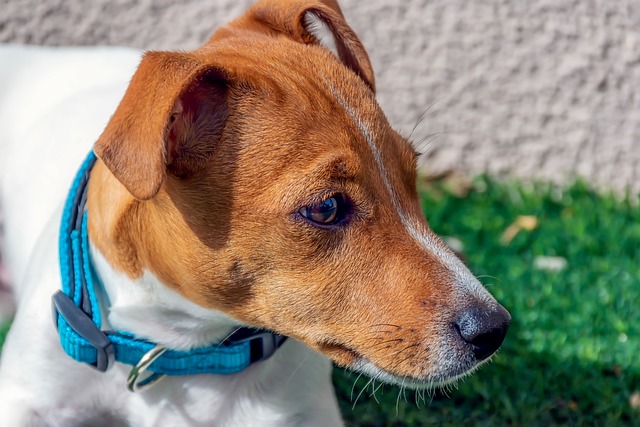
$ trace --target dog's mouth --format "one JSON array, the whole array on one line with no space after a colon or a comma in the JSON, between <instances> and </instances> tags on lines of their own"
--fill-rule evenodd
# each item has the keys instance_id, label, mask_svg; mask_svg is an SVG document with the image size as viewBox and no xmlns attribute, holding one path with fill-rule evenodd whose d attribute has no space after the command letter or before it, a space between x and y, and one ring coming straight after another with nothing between
<instances>
[{"instance_id":1,"label":"dog's mouth","mask_svg":"<svg viewBox=\"0 0 640 427\"><path fill-rule=\"evenodd\" d=\"M454 383L463 378L470 375L491 358L482 361L468 360L461 360L456 363L449 362L446 367L439 369L433 374L427 374L409 375L383 368L359 352L345 345L333 343L326 343L319 346L320 351L329 357L337 364L353 371L364 374L374 379L389 384L417 390L439 388Z\"/></svg>"}]
</instances>

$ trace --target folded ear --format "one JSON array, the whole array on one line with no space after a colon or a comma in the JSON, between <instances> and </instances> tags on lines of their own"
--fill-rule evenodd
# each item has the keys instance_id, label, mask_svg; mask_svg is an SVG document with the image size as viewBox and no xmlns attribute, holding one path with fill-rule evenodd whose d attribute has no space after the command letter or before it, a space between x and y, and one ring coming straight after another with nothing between
<instances>
[{"instance_id":1,"label":"folded ear","mask_svg":"<svg viewBox=\"0 0 640 427\"><path fill-rule=\"evenodd\" d=\"M234 28L247 29L264 33L270 35L282 34L300 43L320 45L332 52L345 66L355 72L375 93L375 79L372 67L367 53L359 39L347 23L336 0L262 0L252 7L247 14L214 34L211 41L229 36Z\"/></svg>"},{"instance_id":2,"label":"folded ear","mask_svg":"<svg viewBox=\"0 0 640 427\"><path fill-rule=\"evenodd\" d=\"M314 37L317 43L327 48L349 68L355 72L375 93L375 76L368 55L363 45L355 33L347 23L337 2L332 0L325 0L320 4L306 9L302 19L303 28Z\"/></svg>"},{"instance_id":3,"label":"folded ear","mask_svg":"<svg viewBox=\"0 0 640 427\"><path fill-rule=\"evenodd\" d=\"M148 52L143 58L121 102L94 147L95 153L134 197L144 201L154 197L160 189L168 171L180 177L186 177L202 168L208 157L219 141L228 115L227 98L228 80L223 70L204 64L191 54L170 52Z\"/></svg>"}]
</instances>

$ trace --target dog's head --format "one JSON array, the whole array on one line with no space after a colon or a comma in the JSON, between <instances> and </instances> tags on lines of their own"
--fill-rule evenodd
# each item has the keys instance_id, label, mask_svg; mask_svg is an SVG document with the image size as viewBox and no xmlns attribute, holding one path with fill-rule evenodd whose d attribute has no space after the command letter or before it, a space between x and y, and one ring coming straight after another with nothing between
<instances>
[{"instance_id":1,"label":"dog's head","mask_svg":"<svg viewBox=\"0 0 640 427\"><path fill-rule=\"evenodd\" d=\"M302 341L339 363L389 381L415 386L446 382L470 371L499 348L511 318L426 224L416 190L416 154L409 142L390 127L375 98L374 75L366 52L334 1L262 1L241 18L218 31L206 45L190 53L149 52L144 57L118 109L94 148L98 157L121 184L126 204L114 196L113 213L92 213L107 229L109 243L95 242L113 266L136 278L148 269L169 286L200 305L224 312L244 323L267 328Z\"/></svg>"}]
</instances>

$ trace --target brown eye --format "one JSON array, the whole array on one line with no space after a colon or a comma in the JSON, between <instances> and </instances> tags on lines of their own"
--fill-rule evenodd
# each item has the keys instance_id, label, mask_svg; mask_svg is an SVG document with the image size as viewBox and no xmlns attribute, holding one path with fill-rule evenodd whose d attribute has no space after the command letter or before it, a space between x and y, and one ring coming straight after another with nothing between
<instances>
[{"instance_id":1,"label":"brown eye","mask_svg":"<svg viewBox=\"0 0 640 427\"><path fill-rule=\"evenodd\" d=\"M301 215L308 220L314 223L322 225L330 225L339 221L341 217L339 198L335 196L326 199L319 203L304 207L299 210L300 215Z\"/></svg>"}]
</instances>

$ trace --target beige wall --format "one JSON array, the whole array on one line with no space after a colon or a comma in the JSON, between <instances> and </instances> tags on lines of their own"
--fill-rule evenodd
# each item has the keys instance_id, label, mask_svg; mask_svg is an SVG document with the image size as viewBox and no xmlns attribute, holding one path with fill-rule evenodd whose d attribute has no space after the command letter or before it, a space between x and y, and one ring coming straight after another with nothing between
<instances>
[{"instance_id":1,"label":"beige wall","mask_svg":"<svg viewBox=\"0 0 640 427\"><path fill-rule=\"evenodd\" d=\"M342 0L345 14L368 48L377 75L380 101L394 126L408 135L420 115L430 107L429 114L414 132L413 140L437 132L443 133L425 149L428 171L435 172L455 168L469 174L487 171L493 174L565 181L575 175L586 177L599 186L640 189L640 2L622 0L468 0L410 0L393 2L382 0ZM0 42L64 45L110 44L149 48L191 48L204 40L213 28L238 15L252 1L244 0L129 1L125 0L0 0Z\"/></svg>"}]
</instances>

